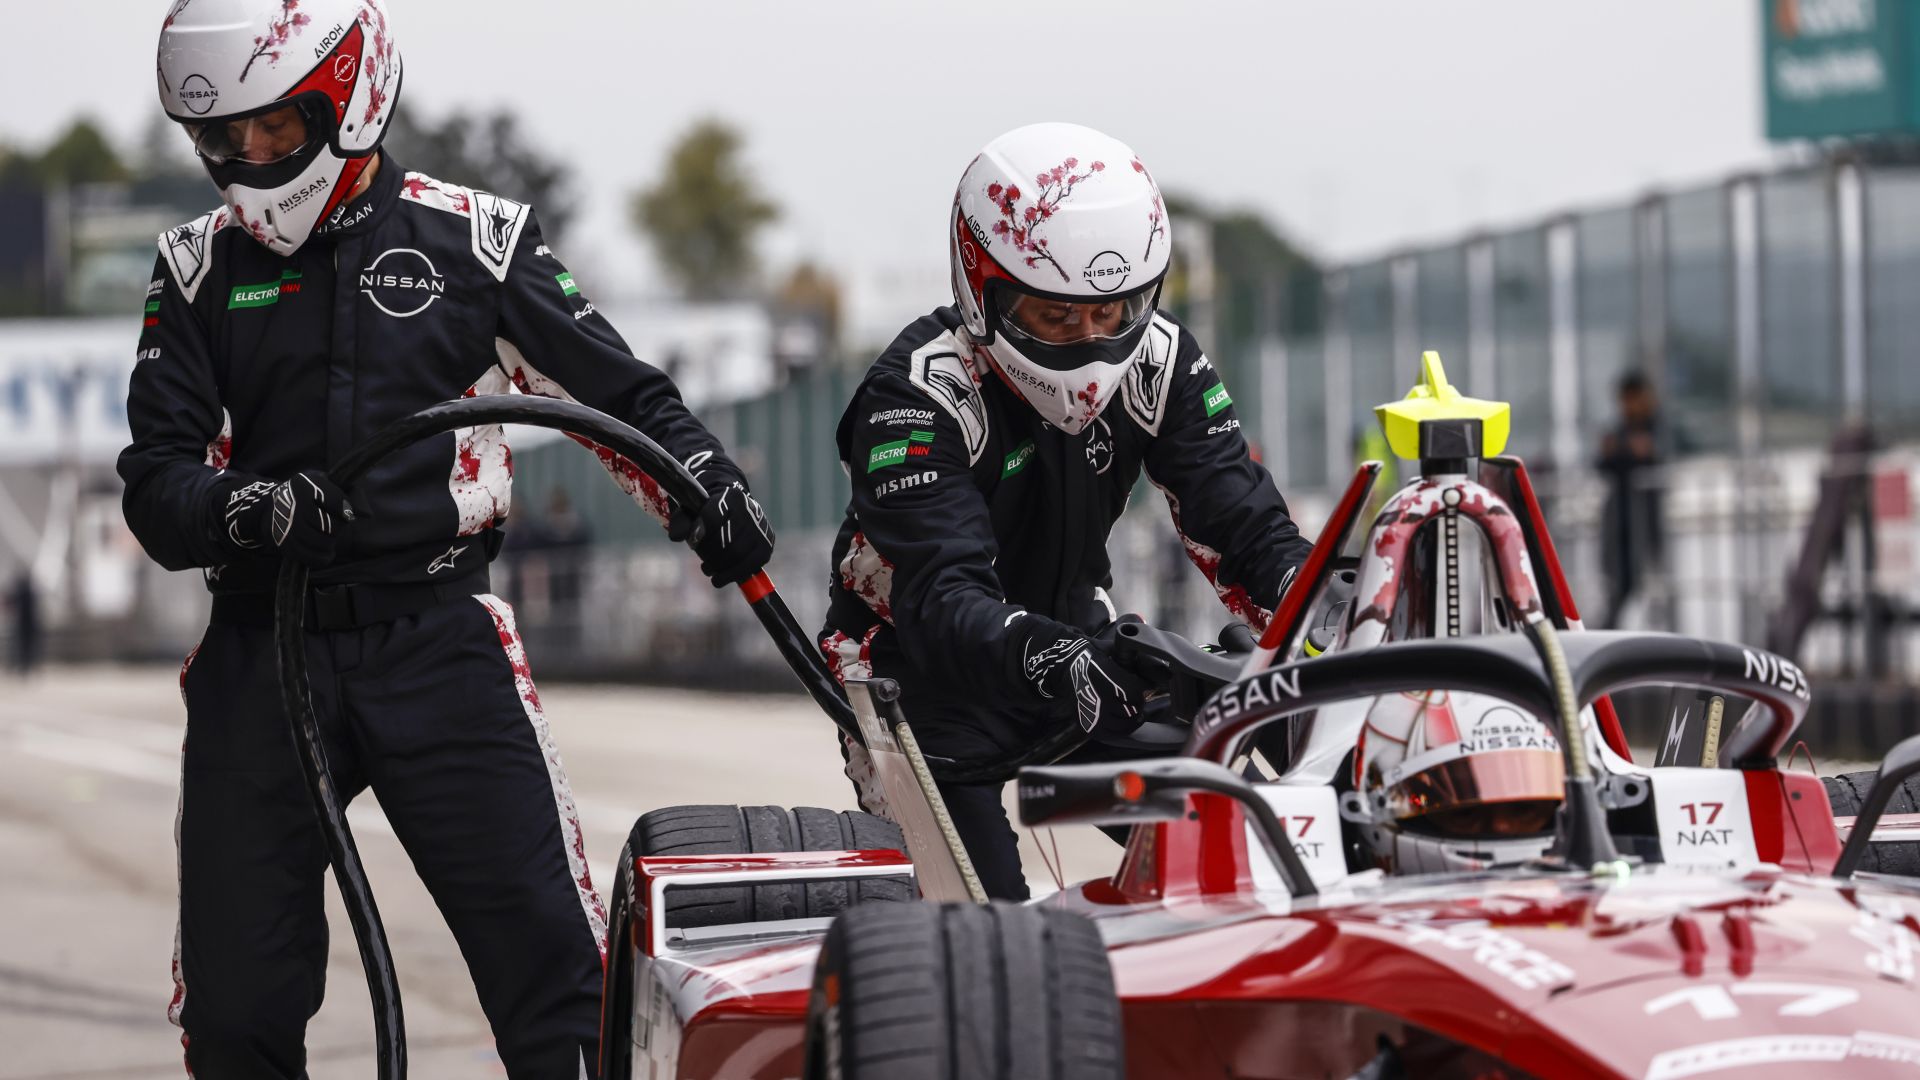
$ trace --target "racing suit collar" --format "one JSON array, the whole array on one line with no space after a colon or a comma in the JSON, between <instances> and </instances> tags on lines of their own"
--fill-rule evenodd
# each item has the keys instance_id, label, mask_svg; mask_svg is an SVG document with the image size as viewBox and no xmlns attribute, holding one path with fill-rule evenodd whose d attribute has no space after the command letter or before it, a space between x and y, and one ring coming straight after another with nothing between
<instances>
[{"instance_id":1,"label":"racing suit collar","mask_svg":"<svg viewBox=\"0 0 1920 1080\"><path fill-rule=\"evenodd\" d=\"M404 171L385 150L379 152L381 160L376 175L365 191L342 205L329 219L315 229L315 238L327 241L335 241L371 230L390 210L398 195Z\"/></svg>"}]
</instances>

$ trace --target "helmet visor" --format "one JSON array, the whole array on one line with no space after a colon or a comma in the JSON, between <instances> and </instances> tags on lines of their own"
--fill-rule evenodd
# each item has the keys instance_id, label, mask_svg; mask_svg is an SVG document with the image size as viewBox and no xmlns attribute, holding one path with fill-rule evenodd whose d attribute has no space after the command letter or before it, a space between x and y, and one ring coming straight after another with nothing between
<instances>
[{"instance_id":1,"label":"helmet visor","mask_svg":"<svg viewBox=\"0 0 1920 1080\"><path fill-rule=\"evenodd\" d=\"M327 138L325 98L316 96L304 95L296 99L280 101L246 115L183 124L199 155L214 166L232 163L260 166L270 165L289 159Z\"/></svg>"},{"instance_id":2,"label":"helmet visor","mask_svg":"<svg viewBox=\"0 0 1920 1080\"><path fill-rule=\"evenodd\" d=\"M1550 803L1557 806L1564 793L1564 770L1559 752L1545 749L1513 749L1463 755L1431 765L1392 784L1388 790L1389 807L1394 817L1401 820L1438 814L1448 815L1466 808L1501 804Z\"/></svg>"},{"instance_id":3,"label":"helmet visor","mask_svg":"<svg viewBox=\"0 0 1920 1080\"><path fill-rule=\"evenodd\" d=\"M1157 284L1124 296L1083 302L1025 292L1001 280L990 286L999 294L995 298L1003 329L1018 342L1052 346L1065 346L1126 340L1135 335L1153 315L1158 292Z\"/></svg>"}]
</instances>

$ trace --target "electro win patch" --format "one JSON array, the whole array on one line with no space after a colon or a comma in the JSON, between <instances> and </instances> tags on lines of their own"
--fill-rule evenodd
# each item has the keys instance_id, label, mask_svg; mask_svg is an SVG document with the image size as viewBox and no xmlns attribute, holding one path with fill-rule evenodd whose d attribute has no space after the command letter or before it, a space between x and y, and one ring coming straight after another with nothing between
<instances>
[{"instance_id":1,"label":"electro win patch","mask_svg":"<svg viewBox=\"0 0 1920 1080\"><path fill-rule=\"evenodd\" d=\"M1029 438L1004 457L1002 480L1015 475L1023 470L1034 453L1035 447L1034 441Z\"/></svg>"},{"instance_id":2,"label":"electro win patch","mask_svg":"<svg viewBox=\"0 0 1920 1080\"><path fill-rule=\"evenodd\" d=\"M871 473L883 468L904 463L913 458L929 455L935 435L934 431L911 431L908 439L876 445L870 453L867 471Z\"/></svg>"},{"instance_id":3,"label":"electro win patch","mask_svg":"<svg viewBox=\"0 0 1920 1080\"><path fill-rule=\"evenodd\" d=\"M1218 383L1206 390L1204 399L1207 417L1213 417L1232 404L1232 400L1223 383Z\"/></svg>"},{"instance_id":4,"label":"electro win patch","mask_svg":"<svg viewBox=\"0 0 1920 1080\"><path fill-rule=\"evenodd\" d=\"M277 304L282 296L299 293L301 272L292 270L283 271L281 280L255 285L240 285L233 288L230 295L228 310L268 307Z\"/></svg>"}]
</instances>

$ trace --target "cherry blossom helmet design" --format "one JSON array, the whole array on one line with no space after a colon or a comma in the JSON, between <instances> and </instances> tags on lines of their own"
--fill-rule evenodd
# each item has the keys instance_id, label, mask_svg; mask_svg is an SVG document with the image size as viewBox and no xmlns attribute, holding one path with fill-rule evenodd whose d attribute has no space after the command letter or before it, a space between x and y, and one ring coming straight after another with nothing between
<instances>
[{"instance_id":1,"label":"cherry blossom helmet design","mask_svg":"<svg viewBox=\"0 0 1920 1080\"><path fill-rule=\"evenodd\" d=\"M950 235L950 259L956 303L967 332L1011 388L1049 422L1071 433L1079 433L1103 411L1142 349L1170 260L1171 239L1162 198L1149 172L1127 146L1104 134L1072 123L1040 123L1016 129L990 142L967 168L957 189Z\"/></svg>"},{"instance_id":2,"label":"cherry blossom helmet design","mask_svg":"<svg viewBox=\"0 0 1920 1080\"><path fill-rule=\"evenodd\" d=\"M233 216L261 243L280 255L292 254L341 205L368 164L390 125L401 82L401 63L382 0L174 0L159 37L157 66L158 92L168 116L184 127ZM296 109L297 124L285 110Z\"/></svg>"},{"instance_id":3,"label":"cherry blossom helmet design","mask_svg":"<svg viewBox=\"0 0 1920 1080\"><path fill-rule=\"evenodd\" d=\"M1555 818L1564 796L1564 769L1558 740L1543 722L1500 700L1480 695L1434 691L1425 693L1384 695L1372 702L1355 756L1355 788L1369 823L1362 827L1363 841L1389 873L1408 874L1474 870L1523 862L1544 855L1552 841Z\"/></svg>"}]
</instances>

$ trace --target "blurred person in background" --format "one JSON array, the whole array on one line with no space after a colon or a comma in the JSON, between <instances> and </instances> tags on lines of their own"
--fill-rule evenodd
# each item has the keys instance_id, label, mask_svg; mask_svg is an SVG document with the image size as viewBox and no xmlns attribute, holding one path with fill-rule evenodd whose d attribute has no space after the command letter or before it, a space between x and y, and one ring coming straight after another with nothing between
<instances>
[{"instance_id":1,"label":"blurred person in background","mask_svg":"<svg viewBox=\"0 0 1920 1080\"><path fill-rule=\"evenodd\" d=\"M542 515L518 526L503 554L511 561L517 594L516 605L525 616L529 608L539 613L533 621L545 623L550 643L568 649L579 643L583 619L582 600L593 534L585 519L574 510L568 490L557 486L549 492Z\"/></svg>"},{"instance_id":2,"label":"blurred person in background","mask_svg":"<svg viewBox=\"0 0 1920 1080\"><path fill-rule=\"evenodd\" d=\"M499 426L443 434L395 453L350 493L327 477L330 465L393 421L448 398L520 391L575 398L630 423L688 463L712 494L702 507L671 507L624 461L608 462L625 488L683 539L701 525L695 547L716 586L745 579L771 555L772 535L737 468L661 373L636 360L544 242L534 211L511 199L406 171L379 150L401 90L401 56L381 0L175 0L159 36L158 77L162 106L192 142L226 205L162 235L127 405L133 440L119 458L127 522L150 556L168 569L204 568L213 597L211 625L180 676L188 714L177 834L181 883L170 1019L182 1027L188 1070L203 1080L305 1076L305 1026L321 1005L329 949L322 894L327 857L280 703L271 620L275 577L285 558L311 569L307 646L314 705L343 804L370 785L461 947L508 1076L532 1078L591 1076L596 1054L605 913L589 879L578 819L509 607L488 590L510 503L511 459Z\"/></svg>"},{"instance_id":3,"label":"blurred person in background","mask_svg":"<svg viewBox=\"0 0 1920 1080\"><path fill-rule=\"evenodd\" d=\"M1607 587L1606 609L1599 627L1618 627L1626 606L1649 577L1659 574L1664 548L1664 479L1659 468L1672 458L1675 438L1662 421L1651 382L1644 372L1630 370L1616 383L1617 423L1603 434L1595 465L1608 487L1601 517L1601 560Z\"/></svg>"},{"instance_id":4,"label":"blurred person in background","mask_svg":"<svg viewBox=\"0 0 1920 1080\"><path fill-rule=\"evenodd\" d=\"M1232 613L1259 633L1308 550L1268 472L1252 458L1226 387L1194 337L1156 306L1172 248L1163 200L1144 164L1122 143L1083 126L1055 123L1023 127L994 140L965 169L948 223L954 302L908 325L869 370L837 427L838 452L852 479L852 500L833 549L830 606L820 644L841 678L891 677L903 685L903 708L925 753L970 763L1025 748L1070 724L1093 736L1126 734L1142 723L1149 683L1115 659L1108 536L1143 470L1165 493L1184 547ZM999 784L940 786L956 827L989 896L1022 900L1029 894ZM847 744L848 772L868 811L888 812L863 749Z\"/></svg>"},{"instance_id":5,"label":"blurred person in background","mask_svg":"<svg viewBox=\"0 0 1920 1080\"><path fill-rule=\"evenodd\" d=\"M8 603L13 633L12 661L15 672L22 677L29 676L38 668L44 649L44 635L39 592L30 567L24 565L16 574L9 590Z\"/></svg>"}]
</instances>

